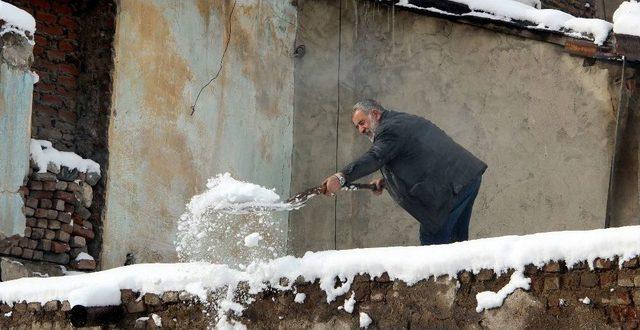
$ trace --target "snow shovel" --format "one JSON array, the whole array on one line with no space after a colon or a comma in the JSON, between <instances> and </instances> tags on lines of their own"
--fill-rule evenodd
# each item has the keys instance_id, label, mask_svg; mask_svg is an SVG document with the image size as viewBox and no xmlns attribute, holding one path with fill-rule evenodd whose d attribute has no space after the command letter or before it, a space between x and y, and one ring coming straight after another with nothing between
<instances>
[{"instance_id":1,"label":"snow shovel","mask_svg":"<svg viewBox=\"0 0 640 330\"><path fill-rule=\"evenodd\" d=\"M321 185L309 189L299 193L293 196L285 202L295 207L291 209L297 209L303 206L310 199L316 196L324 193L324 187ZM364 189L371 190L376 190L376 184L369 184L353 183L344 187L343 190L360 190Z\"/></svg>"},{"instance_id":2,"label":"snow shovel","mask_svg":"<svg viewBox=\"0 0 640 330\"><path fill-rule=\"evenodd\" d=\"M325 188L321 185L306 190L297 194L283 202L271 203L267 203L249 202L223 206L219 208L215 208L215 210L235 214L242 214L262 212L289 211L298 209L304 206L308 200L318 195L323 194ZM342 188L344 190L360 190L364 189L371 190L376 190L376 184L366 184L354 183Z\"/></svg>"}]
</instances>

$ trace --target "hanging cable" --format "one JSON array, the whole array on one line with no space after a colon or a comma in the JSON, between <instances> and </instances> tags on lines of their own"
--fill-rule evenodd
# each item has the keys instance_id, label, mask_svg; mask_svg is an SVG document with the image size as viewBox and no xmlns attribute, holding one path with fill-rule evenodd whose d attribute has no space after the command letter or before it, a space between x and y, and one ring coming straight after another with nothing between
<instances>
[{"instance_id":1,"label":"hanging cable","mask_svg":"<svg viewBox=\"0 0 640 330\"><path fill-rule=\"evenodd\" d=\"M191 111L190 115L193 116L194 112L195 112L197 103L201 94L205 88L211 84L215 79L217 79L221 72L223 67L224 58L227 52L231 37L231 28L232 26L231 21L234 10L236 6L237 0L234 0L228 19L227 37L225 45L219 63L219 67L216 73L207 83L202 86L197 95L193 105L191 107Z\"/></svg>"}]
</instances>

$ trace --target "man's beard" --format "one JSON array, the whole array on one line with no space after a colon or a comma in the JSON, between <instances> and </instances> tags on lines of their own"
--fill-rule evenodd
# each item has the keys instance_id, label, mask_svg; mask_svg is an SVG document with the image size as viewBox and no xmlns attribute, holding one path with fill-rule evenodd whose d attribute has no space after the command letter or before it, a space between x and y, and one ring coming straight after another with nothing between
<instances>
[{"instance_id":1,"label":"man's beard","mask_svg":"<svg viewBox=\"0 0 640 330\"><path fill-rule=\"evenodd\" d=\"M376 130L378 126L378 122L370 115L368 116L370 121L369 128L367 134L369 140L373 143L375 136L375 130Z\"/></svg>"}]
</instances>

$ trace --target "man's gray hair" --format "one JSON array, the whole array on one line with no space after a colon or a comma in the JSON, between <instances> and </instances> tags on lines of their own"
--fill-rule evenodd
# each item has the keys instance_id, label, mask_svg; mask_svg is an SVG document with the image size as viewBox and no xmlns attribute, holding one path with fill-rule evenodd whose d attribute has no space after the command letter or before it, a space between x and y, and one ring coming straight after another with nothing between
<instances>
[{"instance_id":1,"label":"man's gray hair","mask_svg":"<svg viewBox=\"0 0 640 330\"><path fill-rule=\"evenodd\" d=\"M383 112L387 110L380 104L380 103L375 100L371 99L366 99L356 103L353 107L353 109L352 113L354 113L359 110L364 112L367 116L368 115L370 114L372 110L376 109L382 113Z\"/></svg>"}]
</instances>

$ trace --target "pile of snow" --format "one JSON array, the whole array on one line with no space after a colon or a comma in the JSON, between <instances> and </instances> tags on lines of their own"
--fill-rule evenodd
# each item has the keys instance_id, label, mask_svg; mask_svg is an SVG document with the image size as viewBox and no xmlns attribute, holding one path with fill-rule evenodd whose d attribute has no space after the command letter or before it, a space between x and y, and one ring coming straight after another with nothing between
<instances>
[{"instance_id":1,"label":"pile of snow","mask_svg":"<svg viewBox=\"0 0 640 330\"><path fill-rule=\"evenodd\" d=\"M0 36L8 32L15 32L23 35L30 40L32 40L36 29L35 19L27 12L6 2L0 0L0 20L4 21L4 23L0 28ZM27 37L23 32L29 32L31 37Z\"/></svg>"},{"instance_id":2,"label":"pile of snow","mask_svg":"<svg viewBox=\"0 0 640 330\"><path fill-rule=\"evenodd\" d=\"M612 24L606 21L598 19L577 18L571 15L561 11L552 9L540 9L536 1L517 0L451 0L455 2L467 5L472 11L464 14L457 14L445 12L439 9L431 7L421 7L411 4L411 0L401 0L395 5L404 7L434 12L452 16L471 16L508 22L527 21L537 25L529 27L531 28L541 30L557 31L573 37L589 39L593 40L595 44L602 45L607 39L609 34L612 29Z\"/></svg>"},{"instance_id":3,"label":"pile of snow","mask_svg":"<svg viewBox=\"0 0 640 330\"><path fill-rule=\"evenodd\" d=\"M619 34L631 35L636 36L640 36L640 3L635 1L627 1L622 3L614 13L613 18L613 29L614 33Z\"/></svg>"},{"instance_id":4,"label":"pile of snow","mask_svg":"<svg viewBox=\"0 0 640 330\"><path fill-rule=\"evenodd\" d=\"M199 195L193 197L187 206L190 213L197 216L201 215L210 210L223 210L229 212L237 211L239 214L244 210L257 210L264 208L271 210L275 206L282 206L283 210L288 208L289 204L282 202L279 195L272 189L268 189L259 185L234 179L228 172L209 179L206 185L207 191Z\"/></svg>"},{"instance_id":5,"label":"pile of snow","mask_svg":"<svg viewBox=\"0 0 640 330\"><path fill-rule=\"evenodd\" d=\"M285 249L285 236L283 232L285 226L281 223L285 219L266 210L285 208L291 205L280 201L280 197L274 190L255 184L234 179L228 172L207 180L206 191L193 197L186 207L185 213L179 218L178 225L177 238L175 242L176 250L181 261L189 262L193 261L219 263L242 269L246 265L257 260L266 260L282 255ZM252 212L240 212L249 208Z\"/></svg>"},{"instance_id":6,"label":"pile of snow","mask_svg":"<svg viewBox=\"0 0 640 330\"><path fill-rule=\"evenodd\" d=\"M99 164L92 160L88 159L84 159L80 156L72 152L59 151L53 147L51 141L31 139L30 148L30 154L31 158L38 167L40 173L46 173L49 164L59 167L65 166L71 170L76 169L81 172L100 174L100 168Z\"/></svg>"},{"instance_id":7,"label":"pile of snow","mask_svg":"<svg viewBox=\"0 0 640 330\"><path fill-rule=\"evenodd\" d=\"M386 271L392 280L402 280L410 286L421 280L446 275L455 278L460 271L478 272L482 269L491 269L500 274L516 270L508 286L494 295L483 293L479 295L482 309L496 307L507 294L517 288L528 288L528 280L521 275L526 265L532 264L540 267L548 262L563 260L569 268L581 261L587 261L592 268L595 258L610 259L617 256L620 263L640 255L640 226L625 227L587 231L571 231L544 233L522 236L510 236L482 239L443 245L412 247L397 247L358 249L335 251L308 252L301 258L287 256L268 261L252 263L244 270L235 270L228 266L204 263L162 264L141 264L75 276L73 282L64 277L52 278L26 278L0 283L0 300L9 303L23 301L44 303L51 300L68 300L72 306L78 304L89 306L113 305L120 303L120 288L143 292L161 293L165 291L187 291L205 300L207 290L227 288L226 294L219 303L219 317L223 317L228 310L239 314L251 300L234 302L234 290L241 281L249 286L248 294L255 294L270 288L282 290L295 290L294 283L299 276L310 282L319 281L320 288L325 291L327 302L331 302L350 291L354 276L367 273L371 276L379 276ZM282 277L289 279L288 285L282 286ZM344 309L351 308L350 303L345 302Z\"/></svg>"}]
</instances>

